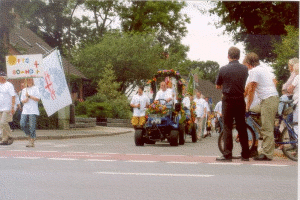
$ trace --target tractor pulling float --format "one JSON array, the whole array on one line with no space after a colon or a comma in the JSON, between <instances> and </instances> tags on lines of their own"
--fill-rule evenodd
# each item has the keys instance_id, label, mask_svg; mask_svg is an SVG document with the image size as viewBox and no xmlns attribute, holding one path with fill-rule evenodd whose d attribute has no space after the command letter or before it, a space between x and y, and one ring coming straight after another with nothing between
<instances>
[{"instance_id":1,"label":"tractor pulling float","mask_svg":"<svg viewBox=\"0 0 300 200\"><path fill-rule=\"evenodd\" d=\"M185 111L184 111L182 103L185 80L181 76L178 71L172 70L162 70L158 71L154 77L146 83L150 85L153 92L153 98L154 100L158 90L158 80L164 80L167 76L171 81L172 77L176 82L175 87L176 94L176 98L177 102L170 106L166 105L166 101L161 99L150 104L146 112L146 124L142 127L135 127L135 132L134 139L136 146L144 146L144 144L154 144L159 141L163 141L167 140L170 144L172 146L184 145L186 139L186 135L191 135L192 139L192 142L197 142L196 128L195 119L195 112L196 106L194 102L191 103L190 115L187 116Z\"/></svg>"}]
</instances>

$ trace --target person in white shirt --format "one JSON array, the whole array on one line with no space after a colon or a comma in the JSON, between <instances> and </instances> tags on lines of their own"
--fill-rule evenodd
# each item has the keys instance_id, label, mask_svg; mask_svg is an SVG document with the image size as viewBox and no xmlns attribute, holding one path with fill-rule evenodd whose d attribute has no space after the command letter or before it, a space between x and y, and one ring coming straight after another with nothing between
<instances>
[{"instance_id":1,"label":"person in white shirt","mask_svg":"<svg viewBox=\"0 0 300 200\"><path fill-rule=\"evenodd\" d=\"M34 86L34 83L32 78L25 80L25 82L26 87L22 90L21 97L21 103L23 104L23 108L21 116L20 124L21 128L29 138L29 143L25 146L28 147L34 147L34 142L36 138L36 123L37 117L40 113L39 112L38 103L41 97L40 96L39 90L37 86Z\"/></svg>"},{"instance_id":2,"label":"person in white shirt","mask_svg":"<svg viewBox=\"0 0 300 200\"><path fill-rule=\"evenodd\" d=\"M160 89L157 93L155 99L156 102L160 100L166 100L164 101L160 101L161 104L166 104L168 108L169 107L172 105L172 95L171 93L167 91L167 87L165 82L161 82L160 85Z\"/></svg>"},{"instance_id":3,"label":"person in white shirt","mask_svg":"<svg viewBox=\"0 0 300 200\"><path fill-rule=\"evenodd\" d=\"M196 93L196 97L194 101L196 104L196 114L197 132L197 136L198 140L201 140L201 137L204 137L203 127L203 123L206 113L207 108L205 106L205 101L202 97L201 99L201 93L200 91Z\"/></svg>"},{"instance_id":4,"label":"person in white shirt","mask_svg":"<svg viewBox=\"0 0 300 200\"><path fill-rule=\"evenodd\" d=\"M192 116L191 115L190 109L191 105L191 101L193 101L192 98L193 98L192 95L191 95L188 93L187 93L184 98L182 102L183 106L183 109L188 117Z\"/></svg>"},{"instance_id":5,"label":"person in white shirt","mask_svg":"<svg viewBox=\"0 0 300 200\"><path fill-rule=\"evenodd\" d=\"M149 107L150 101L150 100L144 93L143 95L144 87L140 86L139 86L138 90L138 94L134 95L131 101L130 106L133 107L133 116L131 122L135 129L136 128L139 126L141 127L146 123L145 112L148 105Z\"/></svg>"},{"instance_id":6,"label":"person in white shirt","mask_svg":"<svg viewBox=\"0 0 300 200\"><path fill-rule=\"evenodd\" d=\"M171 79L167 85L167 92L171 94L173 103L177 103L178 102L176 98L177 98L176 95L175 89L172 84Z\"/></svg>"},{"instance_id":7,"label":"person in white shirt","mask_svg":"<svg viewBox=\"0 0 300 200\"><path fill-rule=\"evenodd\" d=\"M288 91L288 88L292 85L294 78L295 80L296 74L294 70L294 66L297 64L299 64L299 59L297 58L293 58L288 61L288 66L290 73L291 73L289 78L286 82L282 87L282 94L284 94L280 97L280 101L278 109L278 114L282 114L282 112L285 108L284 107L285 103L284 102L291 100L293 94ZM293 115L292 113L287 116L287 121L288 123L292 123L293 119Z\"/></svg>"},{"instance_id":8,"label":"person in white shirt","mask_svg":"<svg viewBox=\"0 0 300 200\"><path fill-rule=\"evenodd\" d=\"M206 134L207 134L206 126L208 119L208 118L210 115L211 110L210 109L209 103L209 99L208 97L204 97L203 95L204 101L205 99L205 103L204 105L206 109L206 110L203 122L203 134L204 136L203 135L204 139Z\"/></svg>"},{"instance_id":9,"label":"person in white shirt","mask_svg":"<svg viewBox=\"0 0 300 200\"><path fill-rule=\"evenodd\" d=\"M0 73L0 130L2 133L2 140L0 144L1 145L9 145L13 143L13 139L11 135L11 132L10 127L8 123L12 121L12 116L14 115L15 111L14 104L15 106L15 92L14 87L11 83L6 80L6 73L2 71Z\"/></svg>"},{"instance_id":10,"label":"person in white shirt","mask_svg":"<svg viewBox=\"0 0 300 200\"><path fill-rule=\"evenodd\" d=\"M289 87L287 91L290 93L294 94L293 95L292 100L293 98L293 104L296 104L296 106L293 112L293 122L298 122L298 106L299 90L299 63L294 65L294 71L296 75L292 83ZM298 132L298 125L294 127L295 130L297 134Z\"/></svg>"},{"instance_id":11,"label":"person in white shirt","mask_svg":"<svg viewBox=\"0 0 300 200\"><path fill-rule=\"evenodd\" d=\"M214 111L216 113L218 122L219 122L220 126L220 132L223 128L222 115L222 101L219 101L216 105Z\"/></svg>"},{"instance_id":12,"label":"person in white shirt","mask_svg":"<svg viewBox=\"0 0 300 200\"><path fill-rule=\"evenodd\" d=\"M246 55L246 56L244 61L249 70L249 86L248 99L246 105L246 111L249 112L250 108L253 101L254 94L256 91L258 98L262 101L257 105L250 110L261 114L262 128L261 132L263 139L262 147L262 152L258 156L254 157L255 160L262 161L266 160L269 161L273 159L274 149L275 149L274 132L274 122L279 103L279 99L275 84L276 80L273 74L267 69L261 66L260 65L258 55L254 53L250 53Z\"/></svg>"},{"instance_id":13,"label":"person in white shirt","mask_svg":"<svg viewBox=\"0 0 300 200\"><path fill-rule=\"evenodd\" d=\"M15 95L16 93L15 98L15 106L14 104L15 113L13 117L13 121L9 122L9 125L12 132L16 129L17 129L18 125L18 123L20 120L21 110L20 99L18 95L17 94L16 92Z\"/></svg>"}]
</instances>

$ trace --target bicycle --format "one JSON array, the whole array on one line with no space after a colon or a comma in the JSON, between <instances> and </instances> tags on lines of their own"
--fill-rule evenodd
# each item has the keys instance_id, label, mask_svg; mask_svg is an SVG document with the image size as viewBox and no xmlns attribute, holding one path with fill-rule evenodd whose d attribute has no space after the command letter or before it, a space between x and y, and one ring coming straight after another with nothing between
<instances>
[{"instance_id":1,"label":"bicycle","mask_svg":"<svg viewBox=\"0 0 300 200\"><path fill-rule=\"evenodd\" d=\"M293 128L299 126L297 122L290 124L287 121L284 117L285 116L293 112L294 108L293 109L291 105L292 101L287 101L282 103L289 105L289 106L283 113L276 115L275 121L274 134L275 144L280 147L283 152L285 156L294 161L298 161L298 136L297 131ZM246 120L249 144L249 151L257 151L258 141L255 136L254 133L257 135L261 135L261 126L252 118L261 116L259 113L251 112L247 112L245 116ZM223 153L224 149L223 138L223 129L219 136L218 145L221 152ZM233 135L233 140L239 143L238 138L238 134ZM285 127L281 133L280 129L280 125L283 121ZM236 147L241 145L233 145Z\"/></svg>"}]
</instances>

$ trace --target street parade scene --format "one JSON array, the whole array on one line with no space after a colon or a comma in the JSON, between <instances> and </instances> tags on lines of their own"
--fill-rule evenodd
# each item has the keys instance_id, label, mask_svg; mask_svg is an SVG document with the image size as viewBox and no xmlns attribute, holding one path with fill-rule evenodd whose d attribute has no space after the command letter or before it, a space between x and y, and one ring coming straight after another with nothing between
<instances>
[{"instance_id":1,"label":"street parade scene","mask_svg":"<svg viewBox=\"0 0 300 200\"><path fill-rule=\"evenodd\" d=\"M0 189L1 199L63 199L184 199L215 200L299 199L298 149L299 45L299 1L153 1L117 0L0 0Z\"/></svg>"}]
</instances>

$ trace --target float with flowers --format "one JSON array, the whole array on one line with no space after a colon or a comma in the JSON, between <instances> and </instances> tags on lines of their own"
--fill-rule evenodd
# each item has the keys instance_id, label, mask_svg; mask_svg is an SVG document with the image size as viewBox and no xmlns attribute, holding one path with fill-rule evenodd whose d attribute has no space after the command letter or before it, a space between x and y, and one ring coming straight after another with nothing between
<instances>
[{"instance_id":1,"label":"float with flowers","mask_svg":"<svg viewBox=\"0 0 300 200\"><path fill-rule=\"evenodd\" d=\"M167 84L173 93L173 98L171 102L172 103L168 102L168 106L161 101L155 101L147 107L146 116L146 124L142 127L140 129L136 129L135 138L135 144L138 146L142 146L146 143L147 144L154 144L159 141L167 140L171 146L175 146L182 145L185 143L186 126L188 123L182 104L183 94L184 89L185 91L185 85L186 81L183 79L178 71L171 69L169 70L160 70L154 75L152 79L148 80L147 84L150 85L151 89L153 93L153 100L155 97L160 88L159 89L159 85L163 80Z\"/></svg>"}]
</instances>

